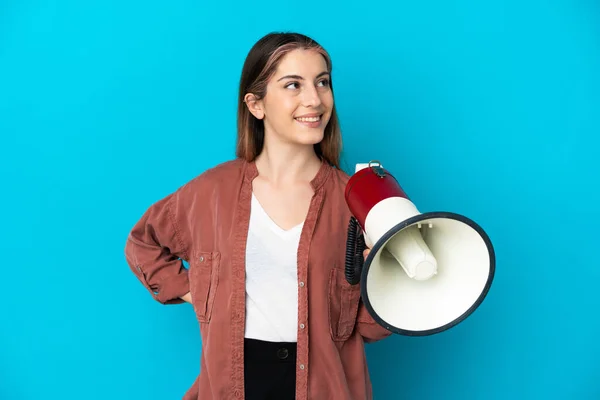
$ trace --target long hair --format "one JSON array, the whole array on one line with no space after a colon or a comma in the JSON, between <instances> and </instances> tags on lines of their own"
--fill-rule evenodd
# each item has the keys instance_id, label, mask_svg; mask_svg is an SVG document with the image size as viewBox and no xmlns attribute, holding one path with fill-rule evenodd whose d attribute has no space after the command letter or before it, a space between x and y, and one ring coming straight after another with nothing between
<instances>
[{"instance_id":1,"label":"long hair","mask_svg":"<svg viewBox=\"0 0 600 400\"><path fill-rule=\"evenodd\" d=\"M281 59L292 50L300 49L313 50L321 54L325 59L328 71L331 75L332 65L331 58L327 52L319 43L307 36L297 33L269 33L256 42L249 52L243 66L239 87L237 125L237 139L236 156L252 162L262 151L264 144L264 122L253 115L248 109L244 101L244 96L248 93L253 93L258 100L264 98L268 82L275 72ZM334 102L334 105L330 119L325 129L324 136L321 142L314 145L315 151L317 155L335 167L340 168L339 163L342 144L340 127ZM330 78L330 87L333 94L333 84Z\"/></svg>"}]
</instances>

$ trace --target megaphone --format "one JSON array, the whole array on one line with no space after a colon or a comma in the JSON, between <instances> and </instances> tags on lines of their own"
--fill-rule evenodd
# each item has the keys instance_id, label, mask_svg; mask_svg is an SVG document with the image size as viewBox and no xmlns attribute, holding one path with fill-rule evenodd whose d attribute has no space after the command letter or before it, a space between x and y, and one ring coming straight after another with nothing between
<instances>
[{"instance_id":1,"label":"megaphone","mask_svg":"<svg viewBox=\"0 0 600 400\"><path fill-rule=\"evenodd\" d=\"M360 283L362 300L368 312L378 324L396 334L411 336L424 336L439 333L451 328L466 319L482 303L490 288L495 274L495 253L490 239L483 229L471 219L452 212L434 212L420 213L393 176L377 160L357 165L345 188L345 199L352 215L349 222L346 254L345 277L352 286ZM361 256L366 245L370 250L366 259Z\"/></svg>"}]
</instances>

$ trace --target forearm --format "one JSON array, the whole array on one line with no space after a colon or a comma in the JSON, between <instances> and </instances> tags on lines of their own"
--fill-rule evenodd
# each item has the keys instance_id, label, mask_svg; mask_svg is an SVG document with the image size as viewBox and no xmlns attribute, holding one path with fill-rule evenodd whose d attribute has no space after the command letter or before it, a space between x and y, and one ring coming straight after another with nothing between
<instances>
[{"instance_id":1,"label":"forearm","mask_svg":"<svg viewBox=\"0 0 600 400\"><path fill-rule=\"evenodd\" d=\"M187 230L181 229L175 218L173 209L177 207L173 204L176 195L172 194L150 206L131 230L125 244L125 256L131 270L151 294L153 298L163 304L179 304L185 301L181 297L189 292L189 285L187 271L183 263L187 256L187 246L190 238L181 234Z\"/></svg>"},{"instance_id":2,"label":"forearm","mask_svg":"<svg viewBox=\"0 0 600 400\"><path fill-rule=\"evenodd\" d=\"M391 332L378 324L371 316L368 312L364 304L362 302L359 306L358 317L358 330L359 334L363 337L366 343L372 343L383 339L391 335Z\"/></svg>"}]
</instances>

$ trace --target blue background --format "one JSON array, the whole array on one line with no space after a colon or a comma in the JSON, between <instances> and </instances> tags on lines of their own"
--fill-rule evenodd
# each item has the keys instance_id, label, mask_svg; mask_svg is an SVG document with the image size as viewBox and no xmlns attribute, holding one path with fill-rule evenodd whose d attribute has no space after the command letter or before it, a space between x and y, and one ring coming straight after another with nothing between
<instances>
[{"instance_id":1,"label":"blue background","mask_svg":"<svg viewBox=\"0 0 600 400\"><path fill-rule=\"evenodd\" d=\"M191 306L166 307L154 302L128 269L122 252L127 234L145 208L211 166L234 156L237 85L242 64L253 42L272 30L295 30L311 35L327 48L333 56L335 93L345 139L344 168L351 172L355 163L377 158L394 173L421 211L443 210L463 213L480 223L490 235L497 253L497 276L489 296L472 317L450 331L423 339L395 336L367 348L376 399L600 399L600 355L598 229L599 222L600 46L600 8L594 1L564 0L444 1L354 3L340 0L329 3L157 1L5 1L0 2L0 141L1 198L0 399L179 399L197 375L201 342Z\"/></svg>"}]
</instances>

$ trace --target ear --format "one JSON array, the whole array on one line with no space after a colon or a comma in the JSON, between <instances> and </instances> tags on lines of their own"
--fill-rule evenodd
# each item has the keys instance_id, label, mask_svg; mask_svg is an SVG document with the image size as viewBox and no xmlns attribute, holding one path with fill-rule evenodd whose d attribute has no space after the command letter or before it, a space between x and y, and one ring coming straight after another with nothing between
<instances>
[{"instance_id":1,"label":"ear","mask_svg":"<svg viewBox=\"0 0 600 400\"><path fill-rule=\"evenodd\" d=\"M251 93L247 93L244 98L244 102L245 102L250 112L258 119L264 119L264 110L262 101L257 99L255 95Z\"/></svg>"}]
</instances>

